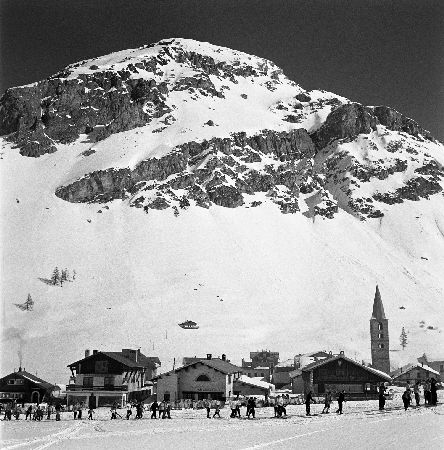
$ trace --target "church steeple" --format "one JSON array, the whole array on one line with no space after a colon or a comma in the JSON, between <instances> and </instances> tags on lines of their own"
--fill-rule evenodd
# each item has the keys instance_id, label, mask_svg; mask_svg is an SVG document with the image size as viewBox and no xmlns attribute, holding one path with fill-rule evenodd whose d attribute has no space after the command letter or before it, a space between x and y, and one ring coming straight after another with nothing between
<instances>
[{"instance_id":1,"label":"church steeple","mask_svg":"<svg viewBox=\"0 0 444 450\"><path fill-rule=\"evenodd\" d=\"M378 285L376 285L375 297L374 298L373 308L372 319L383 320L387 319L386 318L384 310L380 293Z\"/></svg>"},{"instance_id":2,"label":"church steeple","mask_svg":"<svg viewBox=\"0 0 444 450\"><path fill-rule=\"evenodd\" d=\"M386 373L390 373L389 335L388 325L388 321L385 315L380 292L377 285L374 298L372 316L370 320L371 355L372 357L372 367Z\"/></svg>"}]
</instances>

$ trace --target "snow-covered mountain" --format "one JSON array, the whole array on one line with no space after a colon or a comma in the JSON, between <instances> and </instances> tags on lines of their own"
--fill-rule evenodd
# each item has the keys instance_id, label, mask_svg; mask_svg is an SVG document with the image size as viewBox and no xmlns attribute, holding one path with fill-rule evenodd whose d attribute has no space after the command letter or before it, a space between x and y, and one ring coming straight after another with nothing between
<instances>
[{"instance_id":1,"label":"snow-covered mountain","mask_svg":"<svg viewBox=\"0 0 444 450\"><path fill-rule=\"evenodd\" d=\"M0 100L0 132L2 136L2 275L3 319L6 331L3 364L10 368L19 365L15 356L20 341L24 346L24 366L63 381L65 365L79 358L85 348L116 349L139 345L145 353L157 353L167 366L174 357L223 352L236 361L252 350L266 347L288 355L320 348L344 349L352 356L369 358L369 323L375 284L379 284L390 327L392 350L398 350L402 325L409 334L407 349L392 352L393 365L443 345L444 239L443 146L413 120L386 106L365 106L329 92L307 91L286 77L272 62L225 48L185 39L172 39L74 64L43 81L7 90ZM45 283L55 266L77 271L76 279L60 287ZM30 292L35 302L33 311L21 311L13 305L24 301ZM186 319L197 321L201 327L194 331L180 329L176 324Z\"/></svg>"}]
</instances>

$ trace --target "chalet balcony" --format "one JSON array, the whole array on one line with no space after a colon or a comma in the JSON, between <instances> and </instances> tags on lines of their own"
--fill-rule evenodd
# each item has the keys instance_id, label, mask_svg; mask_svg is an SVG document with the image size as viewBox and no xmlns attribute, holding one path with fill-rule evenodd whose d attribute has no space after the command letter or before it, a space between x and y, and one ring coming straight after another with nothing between
<instances>
[{"instance_id":1,"label":"chalet balcony","mask_svg":"<svg viewBox=\"0 0 444 450\"><path fill-rule=\"evenodd\" d=\"M125 385L111 385L103 386L105 385L95 386L72 385L67 385L66 391L72 391L100 391L127 391L129 386Z\"/></svg>"}]
</instances>

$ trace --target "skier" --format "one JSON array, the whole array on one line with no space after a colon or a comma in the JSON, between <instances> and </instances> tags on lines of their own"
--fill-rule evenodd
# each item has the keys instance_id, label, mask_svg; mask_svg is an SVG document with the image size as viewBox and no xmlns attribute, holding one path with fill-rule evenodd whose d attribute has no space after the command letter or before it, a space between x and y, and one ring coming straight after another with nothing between
<instances>
[{"instance_id":1,"label":"skier","mask_svg":"<svg viewBox=\"0 0 444 450\"><path fill-rule=\"evenodd\" d=\"M384 410L386 400L385 393L386 388L385 387L384 383L380 383L379 390L379 410Z\"/></svg>"},{"instance_id":2,"label":"skier","mask_svg":"<svg viewBox=\"0 0 444 450\"><path fill-rule=\"evenodd\" d=\"M28 418L28 416L31 421L32 417L32 405L31 405L27 408L26 413L25 420L29 419Z\"/></svg>"},{"instance_id":3,"label":"skier","mask_svg":"<svg viewBox=\"0 0 444 450\"><path fill-rule=\"evenodd\" d=\"M430 404L436 406L437 404L437 393L436 380L435 378L431 378L430 383Z\"/></svg>"},{"instance_id":4,"label":"skier","mask_svg":"<svg viewBox=\"0 0 444 450\"><path fill-rule=\"evenodd\" d=\"M88 420L93 420L93 416L94 410L95 409L89 408L88 413Z\"/></svg>"},{"instance_id":5,"label":"skier","mask_svg":"<svg viewBox=\"0 0 444 450\"><path fill-rule=\"evenodd\" d=\"M60 421L60 417L61 407L60 403L57 403L55 407L56 415L56 421Z\"/></svg>"},{"instance_id":6,"label":"skier","mask_svg":"<svg viewBox=\"0 0 444 450\"><path fill-rule=\"evenodd\" d=\"M82 419L83 405L84 407L83 402L81 402L78 407L78 411L77 414L78 420L81 420Z\"/></svg>"},{"instance_id":7,"label":"skier","mask_svg":"<svg viewBox=\"0 0 444 450\"><path fill-rule=\"evenodd\" d=\"M213 417L214 419L217 415L220 419L221 418L220 413L220 401L218 400L216 400L215 405L215 411L213 415Z\"/></svg>"},{"instance_id":8,"label":"skier","mask_svg":"<svg viewBox=\"0 0 444 450\"><path fill-rule=\"evenodd\" d=\"M283 395L282 398L281 412L283 413L285 417L287 416L286 411L286 406L287 406L289 402L289 398L288 393L287 395Z\"/></svg>"},{"instance_id":9,"label":"skier","mask_svg":"<svg viewBox=\"0 0 444 450\"><path fill-rule=\"evenodd\" d=\"M233 418L237 417L236 416L236 401L233 399L232 398L229 402L230 410L231 408L231 413L230 417Z\"/></svg>"},{"instance_id":10,"label":"skier","mask_svg":"<svg viewBox=\"0 0 444 450\"><path fill-rule=\"evenodd\" d=\"M169 401L166 401L165 407L164 414L163 418L165 418L165 414L168 419L171 419L170 410L171 412L171 405Z\"/></svg>"},{"instance_id":11,"label":"skier","mask_svg":"<svg viewBox=\"0 0 444 450\"><path fill-rule=\"evenodd\" d=\"M325 396L324 405L324 409L323 407L322 413L329 413L330 406L332 397L330 390L329 392L328 390Z\"/></svg>"},{"instance_id":12,"label":"skier","mask_svg":"<svg viewBox=\"0 0 444 450\"><path fill-rule=\"evenodd\" d=\"M424 395L425 405L430 405L430 381L428 380L426 380L424 384Z\"/></svg>"},{"instance_id":13,"label":"skier","mask_svg":"<svg viewBox=\"0 0 444 450\"><path fill-rule=\"evenodd\" d=\"M405 411L407 411L408 408L410 404L411 398L410 389L408 388L407 387L402 396L402 398L403 402Z\"/></svg>"},{"instance_id":14,"label":"skier","mask_svg":"<svg viewBox=\"0 0 444 450\"><path fill-rule=\"evenodd\" d=\"M158 405L157 401L154 401L151 405L150 410L152 411L151 418L152 419L156 419L157 417L156 413L159 407L159 403ZM160 410L159 412L159 419L160 417Z\"/></svg>"},{"instance_id":15,"label":"skier","mask_svg":"<svg viewBox=\"0 0 444 450\"><path fill-rule=\"evenodd\" d=\"M52 405L48 405L47 412L47 420L50 420L51 419L51 415L53 411L53 409Z\"/></svg>"},{"instance_id":16,"label":"skier","mask_svg":"<svg viewBox=\"0 0 444 450\"><path fill-rule=\"evenodd\" d=\"M343 404L345 401L345 390L342 390L339 395L338 398L338 409L336 412L339 414L343 414L342 410Z\"/></svg>"},{"instance_id":17,"label":"skier","mask_svg":"<svg viewBox=\"0 0 444 450\"><path fill-rule=\"evenodd\" d=\"M141 402L139 401L136 405L136 419L142 419L143 415L143 406Z\"/></svg>"},{"instance_id":18,"label":"skier","mask_svg":"<svg viewBox=\"0 0 444 450\"><path fill-rule=\"evenodd\" d=\"M208 399L204 399L203 404L203 405L206 410L207 414L207 418L210 418L210 403Z\"/></svg>"},{"instance_id":19,"label":"skier","mask_svg":"<svg viewBox=\"0 0 444 450\"><path fill-rule=\"evenodd\" d=\"M132 415L132 407L131 403L128 403L127 408L126 419L129 420L131 415Z\"/></svg>"},{"instance_id":20,"label":"skier","mask_svg":"<svg viewBox=\"0 0 444 450\"><path fill-rule=\"evenodd\" d=\"M74 420L78 419L77 418L77 415L79 407L79 403L78 402L74 404L73 409Z\"/></svg>"},{"instance_id":21,"label":"skier","mask_svg":"<svg viewBox=\"0 0 444 450\"><path fill-rule=\"evenodd\" d=\"M158 407L159 413L159 419L160 419L162 415L162 418L165 418L165 408L166 406L165 401L161 401Z\"/></svg>"},{"instance_id":22,"label":"skier","mask_svg":"<svg viewBox=\"0 0 444 450\"><path fill-rule=\"evenodd\" d=\"M306 415L309 416L311 415L310 409L311 403L316 403L312 395L312 391L309 391L307 395L306 396L305 404L306 406Z\"/></svg>"},{"instance_id":23,"label":"skier","mask_svg":"<svg viewBox=\"0 0 444 450\"><path fill-rule=\"evenodd\" d=\"M241 404L241 399L240 401L239 396L238 394L235 403L236 401L236 413L237 417L241 418L241 410L240 412Z\"/></svg>"},{"instance_id":24,"label":"skier","mask_svg":"<svg viewBox=\"0 0 444 450\"><path fill-rule=\"evenodd\" d=\"M420 387L420 381L417 381L414 386L413 390L416 403L416 406L419 407L420 405L420 397L419 393Z\"/></svg>"},{"instance_id":25,"label":"skier","mask_svg":"<svg viewBox=\"0 0 444 450\"><path fill-rule=\"evenodd\" d=\"M277 417L282 417L282 415L284 411L284 401L282 396L280 395L278 395L277 399L276 397L277 411Z\"/></svg>"},{"instance_id":26,"label":"skier","mask_svg":"<svg viewBox=\"0 0 444 450\"><path fill-rule=\"evenodd\" d=\"M248 400L249 404L249 410L247 414L248 419L249 418L251 414L253 419L255 418L255 411L256 403L255 398L252 397Z\"/></svg>"}]
</instances>

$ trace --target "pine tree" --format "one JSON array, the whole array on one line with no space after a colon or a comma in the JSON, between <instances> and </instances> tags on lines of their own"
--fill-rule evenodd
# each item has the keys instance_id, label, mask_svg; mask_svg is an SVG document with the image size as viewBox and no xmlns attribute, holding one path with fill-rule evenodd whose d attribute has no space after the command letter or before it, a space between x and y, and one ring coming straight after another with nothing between
<instances>
[{"instance_id":1,"label":"pine tree","mask_svg":"<svg viewBox=\"0 0 444 450\"><path fill-rule=\"evenodd\" d=\"M60 279L60 285L64 284L62 283L68 280L68 276L67 273L68 273L67 269L62 269Z\"/></svg>"},{"instance_id":2,"label":"pine tree","mask_svg":"<svg viewBox=\"0 0 444 450\"><path fill-rule=\"evenodd\" d=\"M32 311L33 309L34 302L30 294L28 294L27 300L22 304L15 304L16 307L23 311Z\"/></svg>"},{"instance_id":3,"label":"pine tree","mask_svg":"<svg viewBox=\"0 0 444 450\"><path fill-rule=\"evenodd\" d=\"M407 333L405 331L404 327L402 327L402 331L400 337L400 344L404 350L407 345Z\"/></svg>"},{"instance_id":4,"label":"pine tree","mask_svg":"<svg viewBox=\"0 0 444 450\"><path fill-rule=\"evenodd\" d=\"M57 266L55 268L51 277L51 281L53 285L57 285L60 281L60 273Z\"/></svg>"}]
</instances>

